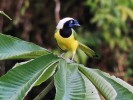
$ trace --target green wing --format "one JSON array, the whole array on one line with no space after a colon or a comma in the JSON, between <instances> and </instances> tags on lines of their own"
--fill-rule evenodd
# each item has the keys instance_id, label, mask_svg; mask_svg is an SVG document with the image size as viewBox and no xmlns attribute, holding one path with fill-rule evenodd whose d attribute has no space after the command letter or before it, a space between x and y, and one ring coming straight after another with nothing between
<instances>
[{"instance_id":1,"label":"green wing","mask_svg":"<svg viewBox=\"0 0 133 100\"><path fill-rule=\"evenodd\" d=\"M79 47L84 53L90 57L92 57L96 55L94 51L85 45L79 42Z\"/></svg>"},{"instance_id":2,"label":"green wing","mask_svg":"<svg viewBox=\"0 0 133 100\"><path fill-rule=\"evenodd\" d=\"M81 43L78 41L79 44L79 48L85 53L87 54L85 55L89 55L87 56L92 57L96 55L94 51L85 45ZM77 34L73 28L72 31L72 32L75 38L76 40L77 38Z\"/></svg>"},{"instance_id":3,"label":"green wing","mask_svg":"<svg viewBox=\"0 0 133 100\"><path fill-rule=\"evenodd\" d=\"M73 28L72 31L72 32L76 40L77 40L77 34Z\"/></svg>"}]
</instances>

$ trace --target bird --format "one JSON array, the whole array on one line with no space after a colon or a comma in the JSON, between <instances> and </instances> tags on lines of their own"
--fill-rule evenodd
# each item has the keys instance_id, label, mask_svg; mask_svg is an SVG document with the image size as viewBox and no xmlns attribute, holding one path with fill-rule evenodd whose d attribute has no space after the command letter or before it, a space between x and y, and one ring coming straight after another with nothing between
<instances>
[{"instance_id":1,"label":"bird","mask_svg":"<svg viewBox=\"0 0 133 100\"><path fill-rule=\"evenodd\" d=\"M82 43L80 42L76 39L77 35L77 34L73 28L76 27L80 27L80 26L79 22L75 19L70 17L66 17L62 19L58 22L58 23L56 27L56 31L55 32L54 37L57 42L58 45L61 50L66 51L70 51L72 52L72 56L71 61L74 61L74 57L76 52L78 48L82 50L84 53L90 57L91 57L95 56L95 52L93 50ZM62 53L61 56L65 54L63 53Z\"/></svg>"}]
</instances>

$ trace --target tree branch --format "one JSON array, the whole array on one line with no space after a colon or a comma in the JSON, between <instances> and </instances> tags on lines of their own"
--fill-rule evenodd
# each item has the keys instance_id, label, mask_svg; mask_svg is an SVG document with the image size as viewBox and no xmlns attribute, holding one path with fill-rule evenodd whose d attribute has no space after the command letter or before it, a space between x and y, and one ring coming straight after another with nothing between
<instances>
[{"instance_id":1,"label":"tree branch","mask_svg":"<svg viewBox=\"0 0 133 100\"><path fill-rule=\"evenodd\" d=\"M55 0L55 17L56 23L58 23L60 19L60 1L59 0Z\"/></svg>"}]
</instances>

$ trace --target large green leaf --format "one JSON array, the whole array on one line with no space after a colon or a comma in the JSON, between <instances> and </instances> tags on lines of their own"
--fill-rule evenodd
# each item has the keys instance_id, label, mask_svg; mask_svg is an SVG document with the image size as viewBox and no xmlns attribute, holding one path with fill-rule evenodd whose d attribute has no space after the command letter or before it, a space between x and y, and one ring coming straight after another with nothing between
<instances>
[{"instance_id":1,"label":"large green leaf","mask_svg":"<svg viewBox=\"0 0 133 100\"><path fill-rule=\"evenodd\" d=\"M132 100L133 98L133 86L132 86L128 84L124 81L119 78L114 77L116 76L111 76L108 74L97 69L98 70L93 70L95 71L101 76L105 79L113 86L117 93L117 96L115 100Z\"/></svg>"},{"instance_id":2,"label":"large green leaf","mask_svg":"<svg viewBox=\"0 0 133 100\"><path fill-rule=\"evenodd\" d=\"M5 35L0 33L0 60L9 59L21 59L19 58L23 59L28 58L26 59L30 58L34 58L45 54L51 53L49 51L32 43L27 42L11 36Z\"/></svg>"},{"instance_id":3,"label":"large green leaf","mask_svg":"<svg viewBox=\"0 0 133 100\"><path fill-rule=\"evenodd\" d=\"M57 63L53 64L52 62L52 66L50 66L40 78L36 83L35 86L37 86L41 84L51 77L52 75L53 77L53 73L54 74L57 67Z\"/></svg>"},{"instance_id":4,"label":"large green leaf","mask_svg":"<svg viewBox=\"0 0 133 100\"><path fill-rule=\"evenodd\" d=\"M37 86L41 84L51 77L55 72L57 65L57 63L53 64L52 62L51 67L49 64L50 67L47 68L45 72L39 79L36 83L35 86ZM17 67L18 67L29 62L33 60L33 59L23 62L14 64L16 65L12 67L14 68Z\"/></svg>"},{"instance_id":5,"label":"large green leaf","mask_svg":"<svg viewBox=\"0 0 133 100\"><path fill-rule=\"evenodd\" d=\"M48 54L46 55L45 55L35 59L23 64L21 64L16 67L12 69L6 74L0 78L0 100L22 100L24 97L31 89L41 77L47 70L49 68L59 60L59 59L52 54ZM46 77L47 79L47 76Z\"/></svg>"},{"instance_id":6,"label":"large green leaf","mask_svg":"<svg viewBox=\"0 0 133 100\"><path fill-rule=\"evenodd\" d=\"M84 98L85 92L84 87L85 87L82 81L83 81L82 77L81 77L77 71L77 70L76 66L71 66L74 68L70 70L69 70L66 62L62 60L60 63L58 72L56 73L55 78L56 94L55 100L75 100L73 99L78 100L76 99L80 100L84 100L81 98Z\"/></svg>"},{"instance_id":7,"label":"large green leaf","mask_svg":"<svg viewBox=\"0 0 133 100\"><path fill-rule=\"evenodd\" d=\"M101 76L93 70L89 68L84 67L86 66L81 65L80 64L79 69L87 78L91 80L92 83L93 81L93 83L101 93L107 100L115 100L115 99L117 95L116 91L115 90L112 85Z\"/></svg>"},{"instance_id":8,"label":"large green leaf","mask_svg":"<svg viewBox=\"0 0 133 100\"><path fill-rule=\"evenodd\" d=\"M94 85L80 72L79 72L78 68L78 64L67 64L66 61L62 60L63 61L60 61L59 65L59 69L55 75L55 80L54 78L55 82L56 92L55 100L100 100L100 98L96 89Z\"/></svg>"},{"instance_id":9,"label":"large green leaf","mask_svg":"<svg viewBox=\"0 0 133 100\"><path fill-rule=\"evenodd\" d=\"M85 88L86 92L85 95L85 99L83 100L100 100L100 98L98 92L96 88L92 83L85 75L80 72L81 75L85 83Z\"/></svg>"}]
</instances>

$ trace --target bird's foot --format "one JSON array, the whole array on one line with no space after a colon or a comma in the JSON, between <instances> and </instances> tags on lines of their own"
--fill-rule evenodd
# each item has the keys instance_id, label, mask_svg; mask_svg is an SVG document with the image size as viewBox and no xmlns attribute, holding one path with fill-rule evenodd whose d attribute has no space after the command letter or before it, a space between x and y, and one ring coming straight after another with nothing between
<instances>
[{"instance_id":1,"label":"bird's foot","mask_svg":"<svg viewBox=\"0 0 133 100\"><path fill-rule=\"evenodd\" d=\"M61 58L65 60L66 60L67 63L73 63L74 62L73 58L71 59L63 57L64 53L61 53L63 54L56 56Z\"/></svg>"},{"instance_id":2,"label":"bird's foot","mask_svg":"<svg viewBox=\"0 0 133 100\"><path fill-rule=\"evenodd\" d=\"M74 61L68 58L66 59L67 63L73 63Z\"/></svg>"},{"instance_id":3,"label":"bird's foot","mask_svg":"<svg viewBox=\"0 0 133 100\"><path fill-rule=\"evenodd\" d=\"M66 58L63 57L64 53L61 54L57 56L64 59Z\"/></svg>"}]
</instances>

